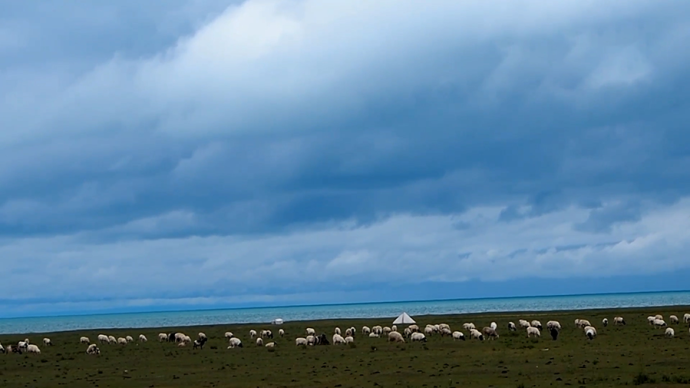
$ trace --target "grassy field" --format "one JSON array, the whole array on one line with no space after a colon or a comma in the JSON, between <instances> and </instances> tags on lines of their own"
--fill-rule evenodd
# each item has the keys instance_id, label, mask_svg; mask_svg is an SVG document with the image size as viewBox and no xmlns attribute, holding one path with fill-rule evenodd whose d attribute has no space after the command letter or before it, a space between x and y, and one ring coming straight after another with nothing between
<instances>
[{"instance_id":1,"label":"grassy field","mask_svg":"<svg viewBox=\"0 0 690 388\"><path fill-rule=\"evenodd\" d=\"M453 330L462 330L463 322L473 322L480 329L493 321L498 322L500 338L494 341L454 341L447 337L431 336L426 343L393 344L383 339L357 338L354 346L320 346L300 349L294 345L294 338L304 335L306 326L331 336L336 326L342 328L380 325L389 327L393 319L369 319L303 322L289 322L281 326L286 332L285 338L277 338L278 327L268 325L222 325L198 327L84 331L41 334L0 336L0 343L6 346L28 337L41 348L42 354L0 355L0 387L301 387L608 387L630 385L665 387L690 386L690 335L686 324L672 325L676 333L676 338L665 338L663 329L655 329L648 325L646 316L660 313L669 321L668 316L675 313L680 319L690 307L533 313L501 313L414 317L421 328L430 323L448 323ZM507 322L521 319L538 319L545 325L548 320L559 320L563 328L560 338L553 342L545 328L540 339L528 339L524 330L507 331ZM80 335L88 336L93 343L99 333L120 336L145 334L150 341L144 344L100 345L101 356L90 356L85 353L86 346L78 343ZM157 333L180 330L194 339L200 330L211 338L204 349L180 348L171 343L158 343ZM273 351L255 345L249 338L248 330L272 329L276 335L277 349ZM598 336L591 342L572 322L577 318L588 318L598 330ZM244 349L228 349L223 333L230 330L244 342ZM624 317L628 325L603 327L601 321L605 316L611 321L616 314ZM41 341L44 336L50 337L55 346L45 347Z\"/></svg>"}]
</instances>

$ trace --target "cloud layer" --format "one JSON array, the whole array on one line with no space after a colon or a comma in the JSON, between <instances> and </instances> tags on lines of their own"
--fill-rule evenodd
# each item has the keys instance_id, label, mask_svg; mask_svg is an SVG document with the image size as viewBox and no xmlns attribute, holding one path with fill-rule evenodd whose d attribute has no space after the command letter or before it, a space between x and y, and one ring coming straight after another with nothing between
<instances>
[{"instance_id":1,"label":"cloud layer","mask_svg":"<svg viewBox=\"0 0 690 388\"><path fill-rule=\"evenodd\" d=\"M602 6L594 1L501 1L488 6L481 1L377 2L178 1L130 12L135 3L70 5L51 11L16 4L0 17L0 118L0 259L8 274L27 287L0 284L6 307L62 302L89 309L101 299L138 305L209 298L214 303L336 301L353 297L373 299L393 284L459 284L494 282L510 296L517 291L509 285L522 279L607 278L690 269L685 257L690 187L687 121L690 110L690 53L683 48L690 35L690 6L675 2L637 1Z\"/></svg>"}]
</instances>

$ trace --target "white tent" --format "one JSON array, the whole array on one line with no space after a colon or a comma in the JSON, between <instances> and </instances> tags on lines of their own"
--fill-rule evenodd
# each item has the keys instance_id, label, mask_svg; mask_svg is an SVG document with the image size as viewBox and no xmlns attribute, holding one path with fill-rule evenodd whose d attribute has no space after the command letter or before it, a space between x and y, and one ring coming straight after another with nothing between
<instances>
[{"instance_id":1,"label":"white tent","mask_svg":"<svg viewBox=\"0 0 690 388\"><path fill-rule=\"evenodd\" d=\"M403 324L415 324L416 322L405 312L404 312L398 316L394 321L393 323L394 325Z\"/></svg>"}]
</instances>

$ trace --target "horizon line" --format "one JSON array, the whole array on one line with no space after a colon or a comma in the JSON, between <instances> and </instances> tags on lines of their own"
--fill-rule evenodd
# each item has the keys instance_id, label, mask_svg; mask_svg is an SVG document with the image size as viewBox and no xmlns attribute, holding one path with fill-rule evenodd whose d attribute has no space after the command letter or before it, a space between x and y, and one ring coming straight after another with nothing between
<instances>
[{"instance_id":1,"label":"horizon line","mask_svg":"<svg viewBox=\"0 0 690 388\"><path fill-rule=\"evenodd\" d=\"M431 302L470 301L505 299L546 298L573 297L592 296L621 295L652 294L660 294L684 292L690 292L687 288L683 290L645 291L617 292L589 293L563 294L551 295L532 295L464 298L428 299L405 300L370 302L336 303L299 304L291 305L250 306L242 307L221 307L189 309L178 309L151 311L129 311L117 312L83 313L55 314L8 317L0 318L0 321L7 320L63 317L84 317L139 314L158 314L188 312L202 312L236 310L257 310L289 308L318 307L350 306L359 305L386 304Z\"/></svg>"}]
</instances>

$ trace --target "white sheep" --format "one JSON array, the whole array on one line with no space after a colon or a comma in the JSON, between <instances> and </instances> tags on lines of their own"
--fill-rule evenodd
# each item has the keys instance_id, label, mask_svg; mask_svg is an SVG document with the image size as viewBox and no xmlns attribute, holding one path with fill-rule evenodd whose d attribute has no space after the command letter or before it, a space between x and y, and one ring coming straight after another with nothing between
<instances>
[{"instance_id":1,"label":"white sheep","mask_svg":"<svg viewBox=\"0 0 690 388\"><path fill-rule=\"evenodd\" d=\"M333 345L344 344L346 344L346 342L344 338L339 334L334 334L332 338L332 341Z\"/></svg>"},{"instance_id":2,"label":"white sheep","mask_svg":"<svg viewBox=\"0 0 690 388\"><path fill-rule=\"evenodd\" d=\"M299 337L295 339L296 346L307 346L308 344L307 339L305 338Z\"/></svg>"},{"instance_id":3,"label":"white sheep","mask_svg":"<svg viewBox=\"0 0 690 388\"><path fill-rule=\"evenodd\" d=\"M670 314L669 319L672 324L678 324L679 322L679 320L677 316L675 315L671 315Z\"/></svg>"},{"instance_id":4,"label":"white sheep","mask_svg":"<svg viewBox=\"0 0 690 388\"><path fill-rule=\"evenodd\" d=\"M102 343L110 343L109 338L108 336L103 334L99 334L97 338L98 341Z\"/></svg>"},{"instance_id":5,"label":"white sheep","mask_svg":"<svg viewBox=\"0 0 690 388\"><path fill-rule=\"evenodd\" d=\"M669 338L673 338L674 336L674 329L669 327L670 328L666 328L665 332L665 336Z\"/></svg>"},{"instance_id":6,"label":"white sheep","mask_svg":"<svg viewBox=\"0 0 690 388\"><path fill-rule=\"evenodd\" d=\"M411 332L419 332L420 330L418 325L414 324L410 325L407 327L409 328Z\"/></svg>"},{"instance_id":7,"label":"white sheep","mask_svg":"<svg viewBox=\"0 0 690 388\"><path fill-rule=\"evenodd\" d=\"M273 338L273 335L271 330L262 330L261 333L261 337L264 338Z\"/></svg>"},{"instance_id":8,"label":"white sheep","mask_svg":"<svg viewBox=\"0 0 690 388\"><path fill-rule=\"evenodd\" d=\"M383 330L382 326L377 325L377 326L372 327L372 332L373 332L380 335L383 334Z\"/></svg>"},{"instance_id":9,"label":"white sheep","mask_svg":"<svg viewBox=\"0 0 690 388\"><path fill-rule=\"evenodd\" d=\"M264 345L263 340L262 338L257 338L256 341L256 345L258 346L262 346Z\"/></svg>"},{"instance_id":10,"label":"white sheep","mask_svg":"<svg viewBox=\"0 0 690 388\"><path fill-rule=\"evenodd\" d=\"M160 333L159 332L158 337L159 342L167 341L168 339L168 335L165 333Z\"/></svg>"},{"instance_id":11,"label":"white sheep","mask_svg":"<svg viewBox=\"0 0 690 388\"><path fill-rule=\"evenodd\" d=\"M362 334L367 335L369 335L371 333L371 329L367 326L363 326L362 329Z\"/></svg>"},{"instance_id":12,"label":"white sheep","mask_svg":"<svg viewBox=\"0 0 690 388\"><path fill-rule=\"evenodd\" d=\"M40 354L41 352L38 346L33 344L28 344L26 347L26 351L29 353Z\"/></svg>"},{"instance_id":13,"label":"white sheep","mask_svg":"<svg viewBox=\"0 0 690 388\"><path fill-rule=\"evenodd\" d=\"M653 325L658 328L661 327L666 327L667 325L664 320L655 318L653 322Z\"/></svg>"},{"instance_id":14,"label":"white sheep","mask_svg":"<svg viewBox=\"0 0 690 388\"><path fill-rule=\"evenodd\" d=\"M608 320L607 318L603 318L602 321L602 325L605 327L609 326L608 325Z\"/></svg>"},{"instance_id":15,"label":"white sheep","mask_svg":"<svg viewBox=\"0 0 690 388\"><path fill-rule=\"evenodd\" d=\"M5 349L0 342L0 353L5 353Z\"/></svg>"},{"instance_id":16,"label":"white sheep","mask_svg":"<svg viewBox=\"0 0 690 388\"><path fill-rule=\"evenodd\" d=\"M540 331L538 328L529 326L531 327L527 327L526 330L528 338L535 337L540 337Z\"/></svg>"},{"instance_id":17,"label":"white sheep","mask_svg":"<svg viewBox=\"0 0 690 388\"><path fill-rule=\"evenodd\" d=\"M393 342L399 342L404 343L405 341L402 335L398 332L389 332L388 335L388 341Z\"/></svg>"},{"instance_id":18,"label":"white sheep","mask_svg":"<svg viewBox=\"0 0 690 388\"><path fill-rule=\"evenodd\" d=\"M144 334L140 334L138 338L140 342L147 342L147 338Z\"/></svg>"},{"instance_id":19,"label":"white sheep","mask_svg":"<svg viewBox=\"0 0 690 388\"><path fill-rule=\"evenodd\" d=\"M369 333L368 337L371 338L379 338L380 336L379 334L372 332L370 333Z\"/></svg>"},{"instance_id":20,"label":"white sheep","mask_svg":"<svg viewBox=\"0 0 690 388\"><path fill-rule=\"evenodd\" d=\"M428 325L424 328L424 334L428 336L429 336L433 335L434 331L434 328L432 326Z\"/></svg>"},{"instance_id":21,"label":"white sheep","mask_svg":"<svg viewBox=\"0 0 690 388\"><path fill-rule=\"evenodd\" d=\"M553 320L547 322L547 329L551 330L552 329L558 330L560 331L562 329L561 324L557 321L553 321Z\"/></svg>"},{"instance_id":22,"label":"white sheep","mask_svg":"<svg viewBox=\"0 0 690 388\"><path fill-rule=\"evenodd\" d=\"M354 343L354 337L350 336L347 336L344 338L346 343Z\"/></svg>"},{"instance_id":23,"label":"white sheep","mask_svg":"<svg viewBox=\"0 0 690 388\"><path fill-rule=\"evenodd\" d=\"M175 341L177 343L182 342L186 342L186 340L187 336L185 334L181 333L175 333L175 337L174 335Z\"/></svg>"},{"instance_id":24,"label":"white sheep","mask_svg":"<svg viewBox=\"0 0 690 388\"><path fill-rule=\"evenodd\" d=\"M531 326L534 327L538 328L540 330L544 329L540 321L536 320L534 320L531 322Z\"/></svg>"},{"instance_id":25,"label":"white sheep","mask_svg":"<svg viewBox=\"0 0 690 388\"><path fill-rule=\"evenodd\" d=\"M383 334L386 335L387 335L392 332L391 328L386 326L387 327L383 327Z\"/></svg>"},{"instance_id":26,"label":"white sheep","mask_svg":"<svg viewBox=\"0 0 690 388\"><path fill-rule=\"evenodd\" d=\"M626 325L624 318L620 316L616 316L618 317L614 317L613 324L614 325Z\"/></svg>"},{"instance_id":27,"label":"white sheep","mask_svg":"<svg viewBox=\"0 0 690 388\"><path fill-rule=\"evenodd\" d=\"M118 338L117 339L117 343L122 345L126 345L128 342L126 338L120 337Z\"/></svg>"},{"instance_id":28,"label":"white sheep","mask_svg":"<svg viewBox=\"0 0 690 388\"><path fill-rule=\"evenodd\" d=\"M664 319L663 315L659 314L657 314L656 316L655 314L655 319L661 320L665 320Z\"/></svg>"},{"instance_id":29,"label":"white sheep","mask_svg":"<svg viewBox=\"0 0 690 388\"><path fill-rule=\"evenodd\" d=\"M649 325L654 325L654 320L657 319L653 316L648 316L647 318Z\"/></svg>"},{"instance_id":30,"label":"white sheep","mask_svg":"<svg viewBox=\"0 0 690 388\"><path fill-rule=\"evenodd\" d=\"M224 335L225 338L229 340L229 339L234 337L234 334L231 332L225 332Z\"/></svg>"},{"instance_id":31,"label":"white sheep","mask_svg":"<svg viewBox=\"0 0 690 388\"><path fill-rule=\"evenodd\" d=\"M452 334L452 338L455 340L465 340L464 334L462 332L458 331L454 331Z\"/></svg>"},{"instance_id":32,"label":"white sheep","mask_svg":"<svg viewBox=\"0 0 690 388\"><path fill-rule=\"evenodd\" d=\"M307 328L306 330L306 334L309 335L314 335L314 336L316 335L316 331L312 328Z\"/></svg>"},{"instance_id":33,"label":"white sheep","mask_svg":"<svg viewBox=\"0 0 690 388\"><path fill-rule=\"evenodd\" d=\"M392 325L391 327L391 331L396 332L398 331L398 329L396 325Z\"/></svg>"},{"instance_id":34,"label":"white sheep","mask_svg":"<svg viewBox=\"0 0 690 388\"><path fill-rule=\"evenodd\" d=\"M90 355L98 355L100 354L100 350L97 346L96 344L92 344L87 347L86 353Z\"/></svg>"},{"instance_id":35,"label":"white sheep","mask_svg":"<svg viewBox=\"0 0 690 388\"><path fill-rule=\"evenodd\" d=\"M413 341L422 342L426 342L426 338L425 334L419 333L412 333L410 337L410 340Z\"/></svg>"},{"instance_id":36,"label":"white sheep","mask_svg":"<svg viewBox=\"0 0 690 388\"><path fill-rule=\"evenodd\" d=\"M284 328L283 330L282 328L278 330L280 331L278 332L281 337L283 337L285 334Z\"/></svg>"},{"instance_id":37,"label":"white sheep","mask_svg":"<svg viewBox=\"0 0 690 388\"><path fill-rule=\"evenodd\" d=\"M275 342L270 342L265 344L265 347L271 349L275 348L276 345Z\"/></svg>"},{"instance_id":38,"label":"white sheep","mask_svg":"<svg viewBox=\"0 0 690 388\"><path fill-rule=\"evenodd\" d=\"M496 322L491 322L490 325L491 328L495 330L497 329L498 325L497 326Z\"/></svg>"},{"instance_id":39,"label":"white sheep","mask_svg":"<svg viewBox=\"0 0 690 388\"><path fill-rule=\"evenodd\" d=\"M476 329L475 325L472 323L465 323L464 322L463 327L466 331L471 331L472 329Z\"/></svg>"},{"instance_id":40,"label":"white sheep","mask_svg":"<svg viewBox=\"0 0 690 388\"><path fill-rule=\"evenodd\" d=\"M341 331L339 327L336 327L334 331L334 334L336 334L340 335L341 333Z\"/></svg>"},{"instance_id":41,"label":"white sheep","mask_svg":"<svg viewBox=\"0 0 690 388\"><path fill-rule=\"evenodd\" d=\"M52 343L50 339L48 338L43 338L43 342L45 346L52 346Z\"/></svg>"},{"instance_id":42,"label":"white sheep","mask_svg":"<svg viewBox=\"0 0 690 388\"><path fill-rule=\"evenodd\" d=\"M235 337L234 337L229 340L229 344L228 349L237 347L242 348L243 346L241 340Z\"/></svg>"},{"instance_id":43,"label":"white sheep","mask_svg":"<svg viewBox=\"0 0 690 388\"><path fill-rule=\"evenodd\" d=\"M483 341L484 339L484 338L483 334L479 331L473 328L474 329L470 329L470 338L473 339L477 339Z\"/></svg>"},{"instance_id":44,"label":"white sheep","mask_svg":"<svg viewBox=\"0 0 690 388\"><path fill-rule=\"evenodd\" d=\"M531 327L530 323L528 321L521 319L518 322L521 328L526 328L524 329Z\"/></svg>"},{"instance_id":45,"label":"white sheep","mask_svg":"<svg viewBox=\"0 0 690 388\"><path fill-rule=\"evenodd\" d=\"M508 325L508 329L511 331L515 331L517 330L516 326L514 322L509 322Z\"/></svg>"},{"instance_id":46,"label":"white sheep","mask_svg":"<svg viewBox=\"0 0 690 388\"><path fill-rule=\"evenodd\" d=\"M584 319L580 319L576 321L580 322L578 324L578 326L581 328L588 327L586 326L591 326L591 324L589 320Z\"/></svg>"},{"instance_id":47,"label":"white sheep","mask_svg":"<svg viewBox=\"0 0 690 388\"><path fill-rule=\"evenodd\" d=\"M488 338L492 340L499 338L499 336L495 329L494 329L490 327L485 327L482 329L482 333L486 339L487 338Z\"/></svg>"},{"instance_id":48,"label":"white sheep","mask_svg":"<svg viewBox=\"0 0 690 388\"><path fill-rule=\"evenodd\" d=\"M80 343L83 344L88 344L90 343L90 339L88 337L82 336L80 339Z\"/></svg>"},{"instance_id":49,"label":"white sheep","mask_svg":"<svg viewBox=\"0 0 690 388\"><path fill-rule=\"evenodd\" d=\"M684 324L685 323L690 323L690 313L685 313L683 317Z\"/></svg>"},{"instance_id":50,"label":"white sheep","mask_svg":"<svg viewBox=\"0 0 690 388\"><path fill-rule=\"evenodd\" d=\"M108 337L108 342L112 344L116 344L117 342L116 338L114 336L110 335Z\"/></svg>"},{"instance_id":51,"label":"white sheep","mask_svg":"<svg viewBox=\"0 0 690 388\"><path fill-rule=\"evenodd\" d=\"M198 335L198 339L201 340L208 340L208 339L205 333L201 332L199 332Z\"/></svg>"},{"instance_id":52,"label":"white sheep","mask_svg":"<svg viewBox=\"0 0 690 388\"><path fill-rule=\"evenodd\" d=\"M254 330L250 330L249 333L251 339L252 337L252 339L256 337L257 336L257 332Z\"/></svg>"},{"instance_id":53,"label":"white sheep","mask_svg":"<svg viewBox=\"0 0 690 388\"><path fill-rule=\"evenodd\" d=\"M129 336L128 334L125 338L127 342L131 342L135 341L133 339L133 337Z\"/></svg>"},{"instance_id":54,"label":"white sheep","mask_svg":"<svg viewBox=\"0 0 690 388\"><path fill-rule=\"evenodd\" d=\"M317 341L317 340L316 336L312 335L310 335L306 337L307 343L310 346L316 345Z\"/></svg>"},{"instance_id":55,"label":"white sheep","mask_svg":"<svg viewBox=\"0 0 690 388\"><path fill-rule=\"evenodd\" d=\"M584 329L585 334L590 340L594 338L597 334L597 332L595 328L591 326L586 326Z\"/></svg>"}]
</instances>

